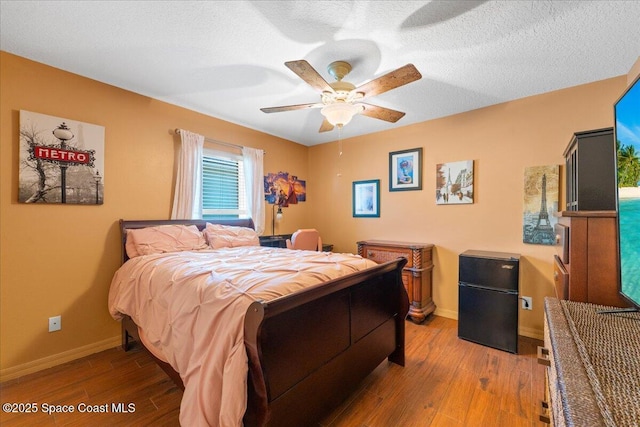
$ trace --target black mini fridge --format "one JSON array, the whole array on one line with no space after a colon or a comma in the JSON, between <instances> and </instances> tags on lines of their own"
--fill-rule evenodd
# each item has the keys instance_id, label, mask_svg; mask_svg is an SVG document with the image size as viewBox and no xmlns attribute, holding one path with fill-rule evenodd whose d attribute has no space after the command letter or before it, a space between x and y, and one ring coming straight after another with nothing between
<instances>
[{"instance_id":1,"label":"black mini fridge","mask_svg":"<svg viewBox=\"0 0 640 427\"><path fill-rule=\"evenodd\" d=\"M473 342L509 352L518 353L518 311L519 289L519 254L473 250L469 250L459 255L459 304L458 337Z\"/></svg>"}]
</instances>

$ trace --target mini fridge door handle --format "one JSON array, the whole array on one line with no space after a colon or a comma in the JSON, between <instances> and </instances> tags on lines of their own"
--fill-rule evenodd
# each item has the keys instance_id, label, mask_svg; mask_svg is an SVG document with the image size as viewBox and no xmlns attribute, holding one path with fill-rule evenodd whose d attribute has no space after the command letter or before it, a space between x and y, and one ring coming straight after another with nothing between
<instances>
[{"instance_id":1,"label":"mini fridge door handle","mask_svg":"<svg viewBox=\"0 0 640 427\"><path fill-rule=\"evenodd\" d=\"M507 289L494 287L489 286L463 282L459 282L459 286L462 287L466 287L483 290L509 294L518 294L518 290Z\"/></svg>"}]
</instances>

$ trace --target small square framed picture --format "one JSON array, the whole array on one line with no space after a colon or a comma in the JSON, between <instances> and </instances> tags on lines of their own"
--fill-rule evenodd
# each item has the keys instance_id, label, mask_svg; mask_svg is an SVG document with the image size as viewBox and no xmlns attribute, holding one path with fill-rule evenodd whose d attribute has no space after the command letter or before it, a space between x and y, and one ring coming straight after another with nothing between
<instances>
[{"instance_id":1,"label":"small square framed picture","mask_svg":"<svg viewBox=\"0 0 640 427\"><path fill-rule=\"evenodd\" d=\"M474 202L474 160L461 161L436 164L436 205L457 204L470 204Z\"/></svg>"},{"instance_id":2,"label":"small square framed picture","mask_svg":"<svg viewBox=\"0 0 640 427\"><path fill-rule=\"evenodd\" d=\"M380 217L380 180L367 180L365 181L354 181L353 184L352 193L353 217Z\"/></svg>"},{"instance_id":3,"label":"small square framed picture","mask_svg":"<svg viewBox=\"0 0 640 427\"><path fill-rule=\"evenodd\" d=\"M397 191L418 190L422 190L422 148L416 148L407 150L392 152L389 153L389 191Z\"/></svg>"}]
</instances>

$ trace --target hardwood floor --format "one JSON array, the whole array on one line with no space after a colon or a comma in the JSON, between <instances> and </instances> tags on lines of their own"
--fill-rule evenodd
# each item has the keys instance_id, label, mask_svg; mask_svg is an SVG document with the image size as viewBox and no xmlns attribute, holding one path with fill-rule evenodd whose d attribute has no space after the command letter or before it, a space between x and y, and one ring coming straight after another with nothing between
<instances>
[{"instance_id":1,"label":"hardwood floor","mask_svg":"<svg viewBox=\"0 0 640 427\"><path fill-rule=\"evenodd\" d=\"M519 337L519 355L512 354L465 341L457 338L457 321L432 315L423 325L417 325L407 322L406 366L403 368L393 364L383 363L368 377L351 399L323 420L322 425L330 427L435 426L539 426L545 425L538 421L539 403L544 394L544 367L537 364L536 351L541 341Z\"/></svg>"},{"instance_id":2,"label":"hardwood floor","mask_svg":"<svg viewBox=\"0 0 640 427\"><path fill-rule=\"evenodd\" d=\"M544 368L536 363L536 348L541 342L520 336L518 355L471 343L457 338L457 321L432 315L421 325L406 322L406 364L404 368L384 362L369 376L348 400L319 423L321 427L458 426L543 426L538 420L539 401L543 395ZM0 423L3 427L35 425L42 426L178 426L179 407L182 393L145 352L139 349L126 352L115 348L73 362L0 384L1 403L35 403L39 412L32 414L0 413ZM50 415L41 412L47 405L67 405L74 408L75 412ZM98 411L108 408L109 413L79 412L82 403ZM114 413L112 404L118 405L128 413Z\"/></svg>"}]
</instances>

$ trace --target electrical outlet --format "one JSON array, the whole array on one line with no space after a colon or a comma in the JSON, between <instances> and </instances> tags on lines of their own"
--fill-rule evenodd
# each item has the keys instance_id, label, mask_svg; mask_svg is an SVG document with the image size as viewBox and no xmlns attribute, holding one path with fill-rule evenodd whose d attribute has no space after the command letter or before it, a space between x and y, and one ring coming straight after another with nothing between
<instances>
[{"instance_id":1,"label":"electrical outlet","mask_svg":"<svg viewBox=\"0 0 640 427\"><path fill-rule=\"evenodd\" d=\"M57 316L51 317L47 320L49 320L49 332L52 332L61 330L61 316L59 315Z\"/></svg>"},{"instance_id":2,"label":"electrical outlet","mask_svg":"<svg viewBox=\"0 0 640 427\"><path fill-rule=\"evenodd\" d=\"M521 296L522 304L522 309L527 310L532 310L532 298L527 296L523 296L522 298Z\"/></svg>"}]
</instances>

